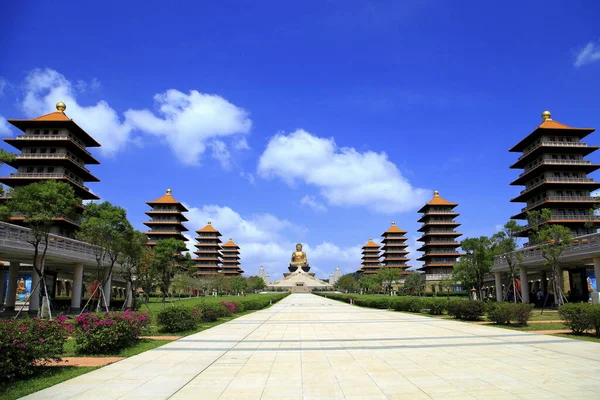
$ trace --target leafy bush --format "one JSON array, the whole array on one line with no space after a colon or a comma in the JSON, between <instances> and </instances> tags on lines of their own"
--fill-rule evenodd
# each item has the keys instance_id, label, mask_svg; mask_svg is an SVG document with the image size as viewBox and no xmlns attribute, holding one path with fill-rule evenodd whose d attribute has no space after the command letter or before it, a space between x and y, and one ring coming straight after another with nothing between
<instances>
[{"instance_id":1,"label":"leafy bush","mask_svg":"<svg viewBox=\"0 0 600 400\"><path fill-rule=\"evenodd\" d=\"M517 325L527 325L529 319L533 308L533 304L520 303L510 305L511 311L511 315L510 317L511 321Z\"/></svg>"},{"instance_id":2,"label":"leafy bush","mask_svg":"<svg viewBox=\"0 0 600 400\"><path fill-rule=\"evenodd\" d=\"M69 332L64 322L66 318L62 317L51 321L47 320L35 319L0 320L0 380L4 381L16 378L31 376L36 366L45 365L52 361L59 361Z\"/></svg>"},{"instance_id":3,"label":"leafy bush","mask_svg":"<svg viewBox=\"0 0 600 400\"><path fill-rule=\"evenodd\" d=\"M447 308L448 301L445 299L435 299L431 298L433 299L428 299L424 300L423 305L423 309L428 309L428 313L431 315L442 315Z\"/></svg>"},{"instance_id":4,"label":"leafy bush","mask_svg":"<svg viewBox=\"0 0 600 400\"><path fill-rule=\"evenodd\" d=\"M195 329L198 323L201 319L202 314L199 310L181 306L170 307L160 311L157 315L157 322L161 331L172 333Z\"/></svg>"},{"instance_id":5,"label":"leafy bush","mask_svg":"<svg viewBox=\"0 0 600 400\"><path fill-rule=\"evenodd\" d=\"M589 317L589 328L594 328L596 337L600 337L600 305L592 305L590 306Z\"/></svg>"},{"instance_id":6,"label":"leafy bush","mask_svg":"<svg viewBox=\"0 0 600 400\"><path fill-rule=\"evenodd\" d=\"M85 313L74 318L73 323L72 336L75 341L75 348L77 353L84 354L111 354L132 345L141 333L142 329L148 325L149 321L146 314L128 311L122 312L114 312L93 314L91 313Z\"/></svg>"},{"instance_id":7,"label":"leafy bush","mask_svg":"<svg viewBox=\"0 0 600 400\"><path fill-rule=\"evenodd\" d=\"M503 325L507 325L510 323L511 317L510 303L501 302L499 303L489 303L487 307L487 315L490 320L491 321L496 324Z\"/></svg>"},{"instance_id":8,"label":"leafy bush","mask_svg":"<svg viewBox=\"0 0 600 400\"><path fill-rule=\"evenodd\" d=\"M380 309L390 309L390 298L382 298L378 297L376 298L368 297L366 298L355 298L355 305L366 307Z\"/></svg>"},{"instance_id":9,"label":"leafy bush","mask_svg":"<svg viewBox=\"0 0 600 400\"><path fill-rule=\"evenodd\" d=\"M408 298L407 305L407 311L415 313L420 313L422 308L424 308L424 299L423 299L416 297L411 297L413 298Z\"/></svg>"},{"instance_id":10,"label":"leafy bush","mask_svg":"<svg viewBox=\"0 0 600 400\"><path fill-rule=\"evenodd\" d=\"M474 300L452 300L448 302L448 314L455 318L470 321L479 320L484 314L485 310L484 303L480 301Z\"/></svg>"},{"instance_id":11,"label":"leafy bush","mask_svg":"<svg viewBox=\"0 0 600 400\"><path fill-rule=\"evenodd\" d=\"M232 302L227 302L224 301L220 302L220 304L225 307L229 315L232 315L236 313L237 311L237 306L236 304Z\"/></svg>"},{"instance_id":12,"label":"leafy bush","mask_svg":"<svg viewBox=\"0 0 600 400\"><path fill-rule=\"evenodd\" d=\"M573 334L582 334L591 327L592 305L585 303L578 304L572 303L563 305L559 309L559 314L565 321L565 325L572 330Z\"/></svg>"},{"instance_id":13,"label":"leafy bush","mask_svg":"<svg viewBox=\"0 0 600 400\"><path fill-rule=\"evenodd\" d=\"M200 306L201 312L201 318L202 322L213 322L218 320L218 318L224 317L229 315L228 310L223 305L219 304L212 304L208 303L208 304L205 303Z\"/></svg>"}]
</instances>

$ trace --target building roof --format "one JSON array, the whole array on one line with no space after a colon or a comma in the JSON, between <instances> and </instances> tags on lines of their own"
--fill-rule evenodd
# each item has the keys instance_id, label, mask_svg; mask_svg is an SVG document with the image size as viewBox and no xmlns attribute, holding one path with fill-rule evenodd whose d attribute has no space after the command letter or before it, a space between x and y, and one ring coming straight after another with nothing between
<instances>
[{"instance_id":1,"label":"building roof","mask_svg":"<svg viewBox=\"0 0 600 400\"><path fill-rule=\"evenodd\" d=\"M199 230L195 231L198 233L204 233L209 232L214 233L218 233L218 236L221 236L220 232L213 227L211 223L211 221L208 221L207 225Z\"/></svg>"},{"instance_id":2,"label":"building roof","mask_svg":"<svg viewBox=\"0 0 600 400\"><path fill-rule=\"evenodd\" d=\"M154 205L176 205L182 211L189 211L182 204L173 197L171 193L171 189L167 189L166 194L156 200L147 202L147 204L151 206Z\"/></svg>"},{"instance_id":3,"label":"building roof","mask_svg":"<svg viewBox=\"0 0 600 400\"><path fill-rule=\"evenodd\" d=\"M91 136L64 113L66 106L60 101L56 106L58 111L47 114L31 119L26 119L22 120L16 119L8 119L8 122L19 129L24 132L27 128L40 127L62 127L66 128L84 142L87 147L100 147L101 145Z\"/></svg>"},{"instance_id":4,"label":"building roof","mask_svg":"<svg viewBox=\"0 0 600 400\"><path fill-rule=\"evenodd\" d=\"M368 248L374 248L379 249L380 247L380 245L379 245L374 242L373 241L371 237L368 242L363 246L363 249Z\"/></svg>"},{"instance_id":5,"label":"building roof","mask_svg":"<svg viewBox=\"0 0 600 400\"><path fill-rule=\"evenodd\" d=\"M575 136L581 139L593 132L594 132L595 128L575 128L559 122L552 119L550 111L544 111L542 114L543 121L534 131L523 139L509 150L511 152L519 152L532 143L540 136L550 133L551 130L559 130L564 134L570 136Z\"/></svg>"},{"instance_id":6,"label":"building roof","mask_svg":"<svg viewBox=\"0 0 600 400\"><path fill-rule=\"evenodd\" d=\"M380 236L386 236L386 234L391 233L400 233L404 234L408 232L406 231L401 229L396 226L395 222L391 222L391 227Z\"/></svg>"},{"instance_id":7,"label":"building roof","mask_svg":"<svg viewBox=\"0 0 600 400\"><path fill-rule=\"evenodd\" d=\"M417 212L421 213L425 212L426 208L430 206L450 206L455 207L459 204L453 203L446 200L439 196L438 190L434 191L434 197Z\"/></svg>"},{"instance_id":8,"label":"building roof","mask_svg":"<svg viewBox=\"0 0 600 400\"><path fill-rule=\"evenodd\" d=\"M220 246L222 247L226 247L239 248L239 246L235 244L232 240L232 238L229 238L228 242L227 242Z\"/></svg>"}]
</instances>

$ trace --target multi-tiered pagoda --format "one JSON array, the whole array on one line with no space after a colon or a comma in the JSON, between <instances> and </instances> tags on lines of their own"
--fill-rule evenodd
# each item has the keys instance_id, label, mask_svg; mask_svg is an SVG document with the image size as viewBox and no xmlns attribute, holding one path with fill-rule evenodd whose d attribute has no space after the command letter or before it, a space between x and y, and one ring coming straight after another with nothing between
<instances>
[{"instance_id":1,"label":"multi-tiered pagoda","mask_svg":"<svg viewBox=\"0 0 600 400\"><path fill-rule=\"evenodd\" d=\"M228 242L224 243L221 247L222 260L222 264L221 273L227 276L237 276L242 275L244 271L240 267L240 257L239 246L233 242L231 237Z\"/></svg>"},{"instance_id":2,"label":"multi-tiered pagoda","mask_svg":"<svg viewBox=\"0 0 600 400\"><path fill-rule=\"evenodd\" d=\"M381 267L380 254L380 246L377 244L370 238L368 242L363 246L362 251L362 265L358 272L364 274L376 274Z\"/></svg>"},{"instance_id":3,"label":"multi-tiered pagoda","mask_svg":"<svg viewBox=\"0 0 600 400\"><path fill-rule=\"evenodd\" d=\"M220 237L222 236L220 232L213 227L210 221L205 227L195 232L199 235L196 237L197 244L194 246L198 249L194 253L197 257L192 260L195 261L196 275L213 275L218 274L221 270L221 254Z\"/></svg>"},{"instance_id":4,"label":"multi-tiered pagoda","mask_svg":"<svg viewBox=\"0 0 600 400\"><path fill-rule=\"evenodd\" d=\"M8 122L25 133L14 138L6 138L4 141L22 152L6 163L18 170L7 177L1 177L0 182L14 188L32 183L51 179L68 183L73 187L76 195L83 200L96 200L100 198L94 194L85 186L85 182L100 182L86 167L86 164L100 164L86 148L91 147L100 147L99 143L65 114L66 107L64 103L60 102L55 106L58 111L35 118L26 120L9 119ZM51 233L67 236L72 236L79 227L78 223L63 216L57 216ZM17 223L25 218L20 216L13 216L11 220ZM79 211L84 211L82 206Z\"/></svg>"},{"instance_id":5,"label":"multi-tiered pagoda","mask_svg":"<svg viewBox=\"0 0 600 400\"><path fill-rule=\"evenodd\" d=\"M522 208L521 212L511 217L515 219L526 219L528 211L548 209L553 213L551 219L542 223L560 224L569 228L575 236L594 233L600 221L600 217L594 214L592 209L597 201L590 193L599 188L600 184L586 175L599 169L600 165L591 163L583 158L598 149L598 146L590 146L581 140L593 132L594 128L574 128L552 120L549 110L542 113L543 121L535 130L510 149L511 152L523 153L510 168L524 170L511 185L525 186L518 196L512 199L511 202L526 203L526 207ZM519 236L528 236L532 228L528 226Z\"/></svg>"},{"instance_id":6,"label":"multi-tiered pagoda","mask_svg":"<svg viewBox=\"0 0 600 400\"><path fill-rule=\"evenodd\" d=\"M461 246L457 239L463 234L456 232L456 228L461 225L453 220L460 215L453 210L458 204L450 202L439 196L439 192L435 191L432 199L417 212L424 214L418 221L423 223L422 227L418 230L424 234L417 240L424 243L418 250L425 254L417 260L424 262L424 265L418 269L425 271L425 278L427 282L426 290L433 290L432 285L441 280L449 279L453 268L460 254L456 249Z\"/></svg>"},{"instance_id":7,"label":"multi-tiered pagoda","mask_svg":"<svg viewBox=\"0 0 600 400\"><path fill-rule=\"evenodd\" d=\"M399 268L402 272L411 267L406 264L410 259L406 257L408 253L407 249L408 245L406 243L407 239L405 236L407 232L397 227L393 221L390 228L382 234L383 239L382 254L384 266L390 268Z\"/></svg>"},{"instance_id":8,"label":"multi-tiered pagoda","mask_svg":"<svg viewBox=\"0 0 600 400\"><path fill-rule=\"evenodd\" d=\"M171 189L167 189L166 194L156 200L147 202L148 205L152 207L151 211L145 212L152 220L143 223L151 229L145 233L148 238L147 245L154 246L159 241L164 239L173 238L184 242L189 240L181 233L189 230L181 223L188 220L182 213L189 211L171 195Z\"/></svg>"}]
</instances>

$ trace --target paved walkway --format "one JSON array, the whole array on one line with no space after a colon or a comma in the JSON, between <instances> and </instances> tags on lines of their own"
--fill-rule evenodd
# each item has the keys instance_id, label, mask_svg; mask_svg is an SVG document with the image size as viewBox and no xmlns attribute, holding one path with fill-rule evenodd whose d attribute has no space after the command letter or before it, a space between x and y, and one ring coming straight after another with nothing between
<instances>
[{"instance_id":1,"label":"paved walkway","mask_svg":"<svg viewBox=\"0 0 600 400\"><path fill-rule=\"evenodd\" d=\"M253 313L86 374L27 397L33 399L264 399L508 399L588 399L600 397L600 344L389 311L360 308L309 294L294 294L268 309Z\"/></svg>"}]
</instances>

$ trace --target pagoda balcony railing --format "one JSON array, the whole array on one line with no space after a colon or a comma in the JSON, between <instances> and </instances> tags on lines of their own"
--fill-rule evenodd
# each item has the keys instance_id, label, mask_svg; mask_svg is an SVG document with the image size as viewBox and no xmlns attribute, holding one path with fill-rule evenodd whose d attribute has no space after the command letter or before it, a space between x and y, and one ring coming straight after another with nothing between
<instances>
[{"instance_id":1,"label":"pagoda balcony railing","mask_svg":"<svg viewBox=\"0 0 600 400\"><path fill-rule=\"evenodd\" d=\"M422 214L425 214L423 215L434 214L457 214L455 211L451 210L429 210Z\"/></svg>"},{"instance_id":2,"label":"pagoda balcony railing","mask_svg":"<svg viewBox=\"0 0 600 400\"><path fill-rule=\"evenodd\" d=\"M81 161L78 160L73 157L68 155L64 153L44 153L42 154L22 153L15 156L15 159L23 159L27 160L28 159L67 159L73 162L81 167L88 172L90 172Z\"/></svg>"},{"instance_id":3,"label":"pagoda balcony railing","mask_svg":"<svg viewBox=\"0 0 600 400\"><path fill-rule=\"evenodd\" d=\"M424 245L432 245L441 244L445 245L448 244L459 245L462 243L455 241L447 241L435 240L437 241L432 241L424 242Z\"/></svg>"},{"instance_id":4,"label":"pagoda balcony railing","mask_svg":"<svg viewBox=\"0 0 600 400\"><path fill-rule=\"evenodd\" d=\"M432 233L455 233L455 231L451 229L447 229L431 228L433 229L429 229L423 234Z\"/></svg>"},{"instance_id":5,"label":"pagoda balcony railing","mask_svg":"<svg viewBox=\"0 0 600 400\"><path fill-rule=\"evenodd\" d=\"M84 145L79 143L75 138L70 135L52 136L47 136L17 135L16 138L20 140L45 140L49 141L62 140L69 140L75 144L81 149L87 153L87 154L91 155L91 153L86 149Z\"/></svg>"},{"instance_id":6,"label":"pagoda balcony railing","mask_svg":"<svg viewBox=\"0 0 600 400\"><path fill-rule=\"evenodd\" d=\"M162 232L177 233L182 233L172 228L167 228L159 229L161 228L154 229L154 228L147 232L150 233Z\"/></svg>"},{"instance_id":7,"label":"pagoda balcony railing","mask_svg":"<svg viewBox=\"0 0 600 400\"><path fill-rule=\"evenodd\" d=\"M534 169L541 165L590 165L592 161L586 160L569 160L549 159L545 159L526 169L518 176L521 177L525 175Z\"/></svg>"},{"instance_id":8,"label":"pagoda balcony railing","mask_svg":"<svg viewBox=\"0 0 600 400\"><path fill-rule=\"evenodd\" d=\"M427 224L442 224L455 223L457 222L451 219L447 219L443 220L430 220L424 223Z\"/></svg>"},{"instance_id":9,"label":"pagoda balcony railing","mask_svg":"<svg viewBox=\"0 0 600 400\"><path fill-rule=\"evenodd\" d=\"M181 221L177 219L152 219L152 220L148 222L153 223L174 223L179 224Z\"/></svg>"},{"instance_id":10,"label":"pagoda balcony railing","mask_svg":"<svg viewBox=\"0 0 600 400\"><path fill-rule=\"evenodd\" d=\"M59 219L59 218L77 225L81 224L79 223L81 222L74 219L68 217L63 214L59 214L54 218ZM24 214L20 213L13 213L12 212L11 217L16 218L22 218L26 219L28 217Z\"/></svg>"},{"instance_id":11,"label":"pagoda balcony railing","mask_svg":"<svg viewBox=\"0 0 600 400\"><path fill-rule=\"evenodd\" d=\"M547 197L532 203L529 205L521 209L522 213L534 207L547 201L556 201L587 202L600 202L599 200L594 197L590 196L549 196Z\"/></svg>"},{"instance_id":12,"label":"pagoda balcony railing","mask_svg":"<svg viewBox=\"0 0 600 400\"><path fill-rule=\"evenodd\" d=\"M523 194L545 183L593 183L595 179L591 178L580 178L552 177L548 177L528 187L524 190L519 193Z\"/></svg>"},{"instance_id":13,"label":"pagoda balcony railing","mask_svg":"<svg viewBox=\"0 0 600 400\"><path fill-rule=\"evenodd\" d=\"M540 147L544 146L567 147L587 147L588 145L587 143L583 142L558 142L542 141L544 142L539 142L536 146L525 152L518 158L519 161Z\"/></svg>"},{"instance_id":14,"label":"pagoda balcony railing","mask_svg":"<svg viewBox=\"0 0 600 400\"><path fill-rule=\"evenodd\" d=\"M89 189L81 183L74 179L62 173L28 173L19 172L15 173L11 173L9 177L22 178L42 178L46 179L61 178L65 178L74 184L84 189L89 192Z\"/></svg>"},{"instance_id":15,"label":"pagoda balcony railing","mask_svg":"<svg viewBox=\"0 0 600 400\"><path fill-rule=\"evenodd\" d=\"M428 281L435 281L448 280L452 278L452 275L450 274L430 274L424 273L426 274L423 274L425 280Z\"/></svg>"}]
</instances>

